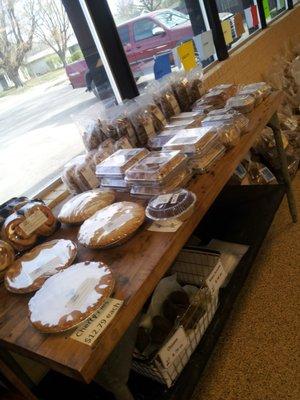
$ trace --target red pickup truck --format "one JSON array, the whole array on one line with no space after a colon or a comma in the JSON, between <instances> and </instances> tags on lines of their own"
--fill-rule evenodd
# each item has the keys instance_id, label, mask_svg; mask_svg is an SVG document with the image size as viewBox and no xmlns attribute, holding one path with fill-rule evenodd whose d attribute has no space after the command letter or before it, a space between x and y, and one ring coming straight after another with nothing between
<instances>
[{"instance_id":1,"label":"red pickup truck","mask_svg":"<svg viewBox=\"0 0 300 400\"><path fill-rule=\"evenodd\" d=\"M173 9L163 9L143 14L122 24L118 25L117 29L133 73L136 79L144 75L153 71L153 57L158 54L170 51L179 44L193 37L193 32L191 23L188 15ZM83 60L69 65L65 68L71 83L74 88L87 86L89 90L93 90L92 84L87 81L91 80L87 71L87 66ZM231 13L220 13L221 20L233 17ZM232 36L235 37L235 31Z\"/></svg>"}]
</instances>

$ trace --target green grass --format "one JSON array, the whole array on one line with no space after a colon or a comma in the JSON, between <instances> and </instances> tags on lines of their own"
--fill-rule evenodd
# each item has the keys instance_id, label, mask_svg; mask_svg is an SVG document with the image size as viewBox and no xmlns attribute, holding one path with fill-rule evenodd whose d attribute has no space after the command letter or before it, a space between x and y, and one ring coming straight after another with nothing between
<instances>
[{"instance_id":1,"label":"green grass","mask_svg":"<svg viewBox=\"0 0 300 400\"><path fill-rule=\"evenodd\" d=\"M55 80L61 76L66 76L64 68L61 68L54 71L49 72L45 74L35 78L33 78L25 82L23 87L17 88L19 89L13 88L9 89L2 92L0 92L0 98L12 95L18 95L23 93L29 89L47 82L50 82Z\"/></svg>"}]
</instances>

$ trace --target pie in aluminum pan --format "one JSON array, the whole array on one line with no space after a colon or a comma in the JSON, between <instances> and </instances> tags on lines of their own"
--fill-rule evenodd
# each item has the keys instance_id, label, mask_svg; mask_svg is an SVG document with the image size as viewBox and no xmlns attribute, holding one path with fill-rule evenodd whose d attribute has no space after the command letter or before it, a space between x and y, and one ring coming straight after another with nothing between
<instances>
[{"instance_id":1,"label":"pie in aluminum pan","mask_svg":"<svg viewBox=\"0 0 300 400\"><path fill-rule=\"evenodd\" d=\"M50 333L63 332L76 326L91 315L94 311L98 309L112 293L114 286L114 279L110 270L106 265L100 262L91 262L87 261L75 264L51 277L46 281L39 291L36 292L29 302L29 317L31 322L35 328L44 333Z\"/></svg>"},{"instance_id":2,"label":"pie in aluminum pan","mask_svg":"<svg viewBox=\"0 0 300 400\"><path fill-rule=\"evenodd\" d=\"M125 240L130 238L139 227L143 224L145 217L145 208L135 202L121 202L115 203L97 212L90 218L85 221L80 228L78 235L79 242L85 246L91 248L104 248L123 243Z\"/></svg>"},{"instance_id":3,"label":"pie in aluminum pan","mask_svg":"<svg viewBox=\"0 0 300 400\"><path fill-rule=\"evenodd\" d=\"M112 190L99 189L95 189L77 195L73 197L68 201L64 204L57 218L62 222L68 224L79 224L91 217L94 213L107 206L113 203L115 199L115 192Z\"/></svg>"},{"instance_id":4,"label":"pie in aluminum pan","mask_svg":"<svg viewBox=\"0 0 300 400\"><path fill-rule=\"evenodd\" d=\"M35 291L40 288L47 279L59 271L68 267L72 264L76 257L77 253L77 247L71 240L57 239L42 244L37 246L16 260L7 271L5 277L5 285L8 290L15 293L29 293Z\"/></svg>"}]
</instances>

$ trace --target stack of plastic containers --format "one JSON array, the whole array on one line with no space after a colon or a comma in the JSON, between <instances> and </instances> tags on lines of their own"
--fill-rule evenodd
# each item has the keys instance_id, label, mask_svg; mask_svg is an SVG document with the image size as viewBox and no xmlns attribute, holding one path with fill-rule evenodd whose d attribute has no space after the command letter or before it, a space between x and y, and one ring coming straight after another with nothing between
<instances>
[{"instance_id":1,"label":"stack of plastic containers","mask_svg":"<svg viewBox=\"0 0 300 400\"><path fill-rule=\"evenodd\" d=\"M187 162L187 157L179 151L153 151L125 172L125 182L131 186L130 194L142 196L153 196L168 193L186 185L192 176L191 171L188 167Z\"/></svg>"},{"instance_id":2,"label":"stack of plastic containers","mask_svg":"<svg viewBox=\"0 0 300 400\"><path fill-rule=\"evenodd\" d=\"M133 149L121 149L117 151L96 166L96 174L101 180L101 187L107 187L112 188L121 191L129 191L130 187L125 180L125 174L127 170L140 160L144 158L150 152L144 148L137 148Z\"/></svg>"},{"instance_id":3,"label":"stack of plastic containers","mask_svg":"<svg viewBox=\"0 0 300 400\"><path fill-rule=\"evenodd\" d=\"M179 150L183 153L185 153L189 160L189 166L198 173L203 173L207 172L213 163L225 153L225 147L220 143L218 134L216 129L208 127L204 128L191 129L187 131L184 130L180 132L164 145L164 150Z\"/></svg>"}]
</instances>

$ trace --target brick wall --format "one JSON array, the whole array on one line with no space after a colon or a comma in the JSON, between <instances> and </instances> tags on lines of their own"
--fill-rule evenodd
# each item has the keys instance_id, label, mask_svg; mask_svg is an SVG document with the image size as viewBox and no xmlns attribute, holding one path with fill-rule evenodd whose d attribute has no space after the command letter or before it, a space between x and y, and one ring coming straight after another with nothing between
<instances>
[{"instance_id":1,"label":"brick wall","mask_svg":"<svg viewBox=\"0 0 300 400\"><path fill-rule=\"evenodd\" d=\"M223 62L219 62L205 74L205 86L209 88L217 84L227 82L242 83L246 83L263 80L263 75L267 73L271 66L273 57L283 51L285 45L291 41L295 42L298 38L298 43L300 43L300 6L296 6L293 10L289 11L273 23L267 28L259 33L239 48L233 52L231 56Z\"/></svg>"}]
</instances>

